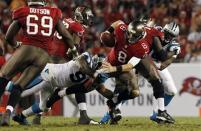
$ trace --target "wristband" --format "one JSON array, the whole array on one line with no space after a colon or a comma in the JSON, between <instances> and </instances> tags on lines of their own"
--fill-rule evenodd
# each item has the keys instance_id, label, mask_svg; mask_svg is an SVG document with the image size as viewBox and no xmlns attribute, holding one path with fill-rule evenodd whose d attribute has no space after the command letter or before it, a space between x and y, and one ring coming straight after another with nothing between
<instances>
[{"instance_id":1,"label":"wristband","mask_svg":"<svg viewBox=\"0 0 201 131\"><path fill-rule=\"evenodd\" d=\"M122 72L123 69L122 66L116 66L117 73L118 72Z\"/></svg>"},{"instance_id":2,"label":"wristband","mask_svg":"<svg viewBox=\"0 0 201 131\"><path fill-rule=\"evenodd\" d=\"M114 28L111 26L106 30L109 31L111 33L115 32L114 31Z\"/></svg>"}]
</instances>

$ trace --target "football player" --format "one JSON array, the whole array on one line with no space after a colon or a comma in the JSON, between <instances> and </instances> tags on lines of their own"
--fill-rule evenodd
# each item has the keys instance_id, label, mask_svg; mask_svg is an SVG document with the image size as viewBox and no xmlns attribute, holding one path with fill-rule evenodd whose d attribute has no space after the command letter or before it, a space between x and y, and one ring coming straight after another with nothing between
<instances>
[{"instance_id":1,"label":"football player","mask_svg":"<svg viewBox=\"0 0 201 131\"><path fill-rule=\"evenodd\" d=\"M69 18L65 18L64 17L63 22L66 28L72 35L78 49L79 50L81 51L82 50L78 47L82 46L80 44L84 39L85 33L86 28L90 27L92 24L94 15L89 7L83 6L79 6L75 9L74 14L74 19ZM53 41L50 45L49 43L49 52L53 58L54 63L64 63L66 56L66 52L68 49L68 48L64 42L63 43L62 38L56 31L55 36ZM88 117L87 113L86 109L87 110L85 94L83 93L76 93L75 96L77 103L75 106L77 106L78 103L78 107L80 111L80 117L78 123L81 124L86 124L95 123L95 121L94 121ZM70 58L66 58L68 59L70 59ZM70 97L70 95L67 96Z\"/></svg>"},{"instance_id":2,"label":"football player","mask_svg":"<svg viewBox=\"0 0 201 131\"><path fill-rule=\"evenodd\" d=\"M162 41L162 45L166 45L165 49L168 51L175 52L175 55L173 56L161 63L160 64L159 70L161 70L163 71L159 71L160 77L162 78L164 87L165 87L165 106L167 106L170 101L172 97L176 92L176 88L174 85L173 81L168 72L166 68L164 71L163 69L167 67L176 57L180 51L180 49L179 44L178 44L173 41L172 41L174 37L178 36L179 32L179 28L177 24L173 22L166 24L161 33L160 32L158 33ZM113 66L113 67L108 63L103 63L103 67L105 67L106 72L114 71L116 67ZM128 71L133 69L134 68L132 64L128 64L126 65L122 65L122 70L124 71ZM155 28L145 27L146 32L153 32L151 33L157 32L158 28L155 32ZM102 119L101 121L103 122L107 122L110 118L107 113L106 114ZM151 118L151 119L156 121L157 123L157 113L154 113ZM156 53L152 53L152 57L157 59L156 57ZM119 104L118 107L119 110L121 104ZM166 47L169 46L168 48ZM151 31L152 30L154 31Z\"/></svg>"},{"instance_id":3,"label":"football player","mask_svg":"<svg viewBox=\"0 0 201 131\"><path fill-rule=\"evenodd\" d=\"M96 57L92 57L87 51L76 58L75 59L63 64L47 64L41 73L41 76L43 81L34 87L32 88L36 91L40 90L40 103L37 103L33 105L29 108L23 111L22 112L22 113L17 115L13 117L13 120L21 124L24 123L25 119L29 116L35 113L38 113L48 111L49 107L47 106L47 102L49 98L54 91L58 89L57 87L61 88L65 88L71 87L75 85L81 85L83 86L79 88L84 88L81 90L88 92L88 89L84 89L89 87L87 85L87 81L88 83L90 77L94 77L94 74L97 68L99 68L99 62L102 62L96 60L97 58ZM61 93L62 96L63 91L60 91L59 94ZM22 92L22 96L26 96ZM25 93L26 95L30 93ZM34 93L33 90L31 93Z\"/></svg>"},{"instance_id":4,"label":"football player","mask_svg":"<svg viewBox=\"0 0 201 131\"><path fill-rule=\"evenodd\" d=\"M175 47L176 50L177 48L177 52L175 55L163 62L162 63L156 60L156 59L154 60L156 65L157 67L158 65L159 73L159 74L162 80L163 86L164 84L165 93L164 98L165 106L168 106L171 101L173 98L177 93L177 89L175 85L174 81L170 73L166 67L167 67L175 60L177 56L180 52L181 51L180 46L180 45L175 39L179 34L179 27L175 22L171 22L167 24L162 28L160 27L155 27L162 31L164 34L163 44L164 46L163 48L168 51L173 51ZM156 121L157 111L157 106L156 106L153 112L153 113L150 118L151 120ZM153 53L151 53L152 58L155 58L155 54Z\"/></svg>"},{"instance_id":5,"label":"football player","mask_svg":"<svg viewBox=\"0 0 201 131\"><path fill-rule=\"evenodd\" d=\"M164 91L162 83L159 75L155 66L151 61L148 56L152 49L157 53L157 60L164 61L173 56L175 52L170 53L164 50L163 50L161 41L160 39L161 35L158 31L153 29L152 31L148 28L146 31L144 28L144 23L139 21L132 21L128 26L123 23L118 24L117 27L111 26L107 32L112 34L114 31L116 41L115 46L108 55L107 57L109 64L104 62L103 67L107 68L105 72L107 73L127 71L127 72L134 68L150 82L153 88L154 95L158 102L159 112L157 117L158 121L166 121L173 124L174 121L166 111L164 105ZM117 110L118 112L115 114L119 114L119 111L114 108L118 101L125 100L132 98L132 91L125 90L116 97L109 101L108 102L110 109L110 116L113 117L112 119L116 121L113 115ZM123 66L128 62L128 66ZM110 63L114 68L110 68ZM111 109L115 110L111 113ZM122 117L117 117L118 120Z\"/></svg>"},{"instance_id":6,"label":"football player","mask_svg":"<svg viewBox=\"0 0 201 131\"><path fill-rule=\"evenodd\" d=\"M30 81L40 73L46 64L46 63L50 61L49 56L47 52L48 43L52 41L55 30L59 32L63 38L63 40L70 46L69 53L77 55L76 47L74 46L74 42L69 32L65 28L61 20L62 16L60 9L45 6L45 0L28 0L28 7L23 7L13 12L13 21L10 26L6 34L5 38L6 42L12 46L13 48L17 48L14 54L2 68L0 74L0 83L7 83L12 77L16 75L16 73L20 72L22 73L20 77L14 84L11 94L9 98L7 107L6 108L6 112L3 114L1 124L2 126L6 126L10 125L10 116L13 111L13 109L18 102L23 88L25 88ZM24 30L23 31L22 45L14 39L20 29ZM1 87L2 92L6 87Z\"/></svg>"},{"instance_id":7,"label":"football player","mask_svg":"<svg viewBox=\"0 0 201 131\"><path fill-rule=\"evenodd\" d=\"M74 14L74 19L68 18L64 18L63 20L63 24L64 24L66 29L73 35L73 39L75 42L78 49L79 49L79 44L84 38L85 28L87 28L92 25L92 20L94 16L90 8L89 8L85 6L80 6L76 8ZM51 56L52 59L55 64L67 62L66 61L71 58L66 58L66 53L69 47L64 43L61 36L60 36L57 31L53 40L48 46L48 51ZM79 124L83 124L98 123L88 117L86 110L86 101L85 94L83 93L79 93L74 95L78 104L79 110L80 108L80 113ZM32 87L40 82L40 77L36 79L28 86L28 89ZM68 94L68 96L74 105L77 106L77 105L75 102L74 104L73 98L71 98ZM24 121L23 125L24 125L29 122L26 121ZM39 121L40 115L37 115L38 118L37 118Z\"/></svg>"}]
</instances>

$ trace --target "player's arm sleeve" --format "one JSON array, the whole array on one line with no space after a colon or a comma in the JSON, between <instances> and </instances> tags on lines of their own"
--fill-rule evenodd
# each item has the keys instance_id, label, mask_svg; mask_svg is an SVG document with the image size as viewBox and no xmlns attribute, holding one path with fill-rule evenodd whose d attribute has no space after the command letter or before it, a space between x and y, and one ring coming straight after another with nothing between
<instances>
[{"instance_id":1,"label":"player's arm sleeve","mask_svg":"<svg viewBox=\"0 0 201 131\"><path fill-rule=\"evenodd\" d=\"M154 37L153 40L153 49L156 54L156 58L160 61L162 61L162 62L170 58L174 55L176 54L173 52L169 52L163 49L161 41L159 37Z\"/></svg>"},{"instance_id":2,"label":"player's arm sleeve","mask_svg":"<svg viewBox=\"0 0 201 131\"><path fill-rule=\"evenodd\" d=\"M75 42L75 44L79 45L79 44L81 40L81 39L77 34L73 33L73 39Z\"/></svg>"},{"instance_id":3,"label":"player's arm sleeve","mask_svg":"<svg viewBox=\"0 0 201 131\"><path fill-rule=\"evenodd\" d=\"M18 46L18 44L15 39L16 34L18 33L21 27L20 23L16 20L14 20L9 27L5 37L5 42L12 46L14 48Z\"/></svg>"},{"instance_id":4,"label":"player's arm sleeve","mask_svg":"<svg viewBox=\"0 0 201 131\"><path fill-rule=\"evenodd\" d=\"M160 68L160 70L162 70L169 66L175 59L175 57L172 57L168 59L161 63Z\"/></svg>"},{"instance_id":5,"label":"player's arm sleeve","mask_svg":"<svg viewBox=\"0 0 201 131\"><path fill-rule=\"evenodd\" d=\"M125 24L123 21L119 20L114 22L113 22L110 27L106 30L106 32L113 33L116 28L121 24Z\"/></svg>"},{"instance_id":6,"label":"player's arm sleeve","mask_svg":"<svg viewBox=\"0 0 201 131\"><path fill-rule=\"evenodd\" d=\"M13 21L14 20L18 20L26 15L25 9L24 11L23 8L20 8L20 9L13 11L12 16Z\"/></svg>"},{"instance_id":7,"label":"player's arm sleeve","mask_svg":"<svg viewBox=\"0 0 201 131\"><path fill-rule=\"evenodd\" d=\"M72 50L74 48L75 42L74 43L72 35L68 32L70 31L67 31L63 23L62 24L62 20L58 20L57 24L56 25L56 29L58 33L62 36L64 42L69 44L68 45Z\"/></svg>"}]
</instances>

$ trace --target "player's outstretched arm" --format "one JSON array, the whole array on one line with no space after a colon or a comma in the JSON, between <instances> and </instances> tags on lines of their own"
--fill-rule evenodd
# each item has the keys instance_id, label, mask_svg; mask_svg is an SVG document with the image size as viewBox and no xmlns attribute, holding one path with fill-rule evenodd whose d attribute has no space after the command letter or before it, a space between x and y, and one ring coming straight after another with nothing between
<instances>
[{"instance_id":1,"label":"player's outstretched arm","mask_svg":"<svg viewBox=\"0 0 201 131\"><path fill-rule=\"evenodd\" d=\"M69 43L68 44L71 49L74 48L74 43L72 35L67 31L63 23L62 24L62 20L58 20L56 27L57 32L61 35L65 43Z\"/></svg>"},{"instance_id":2,"label":"player's outstretched arm","mask_svg":"<svg viewBox=\"0 0 201 131\"><path fill-rule=\"evenodd\" d=\"M132 57L127 64L122 65L118 66L112 66L110 63L106 62L102 62L102 66L100 70L100 72L105 73L120 72L126 72L132 70L141 60L141 59L134 57Z\"/></svg>"},{"instance_id":3,"label":"player's outstretched arm","mask_svg":"<svg viewBox=\"0 0 201 131\"><path fill-rule=\"evenodd\" d=\"M162 70L169 66L175 59L175 57L172 57L168 59L161 63L160 66L159 70Z\"/></svg>"},{"instance_id":4,"label":"player's outstretched arm","mask_svg":"<svg viewBox=\"0 0 201 131\"><path fill-rule=\"evenodd\" d=\"M156 56L158 60L163 62L172 57L175 55L175 52L169 52L163 49L161 40L157 37L154 37L153 40L153 49L155 53L156 51L156 55L158 56Z\"/></svg>"},{"instance_id":5,"label":"player's outstretched arm","mask_svg":"<svg viewBox=\"0 0 201 131\"><path fill-rule=\"evenodd\" d=\"M64 25L61 20L58 20L58 22L56 26L56 29L58 33L62 36L64 42L69 44L67 45L69 46L71 50L68 51L68 53L72 53L73 55L77 55L78 54L75 46L75 42L73 41L73 37L72 36L66 29Z\"/></svg>"},{"instance_id":6,"label":"player's outstretched arm","mask_svg":"<svg viewBox=\"0 0 201 131\"><path fill-rule=\"evenodd\" d=\"M16 20L14 20L9 27L5 37L5 42L12 46L14 48L16 48L20 46L20 43L16 42L15 37L16 35L19 31L21 27L20 23Z\"/></svg>"}]
</instances>

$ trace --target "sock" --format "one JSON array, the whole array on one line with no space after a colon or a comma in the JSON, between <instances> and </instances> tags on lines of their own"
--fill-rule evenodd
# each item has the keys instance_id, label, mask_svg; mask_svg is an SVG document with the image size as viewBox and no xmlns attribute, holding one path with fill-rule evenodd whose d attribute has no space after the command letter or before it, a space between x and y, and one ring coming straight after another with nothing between
<instances>
[{"instance_id":1,"label":"sock","mask_svg":"<svg viewBox=\"0 0 201 131\"><path fill-rule=\"evenodd\" d=\"M14 85L11 93L9 98L8 103L7 105L12 106L14 108L19 101L20 100L20 96L22 91L21 87L18 85Z\"/></svg>"},{"instance_id":2,"label":"sock","mask_svg":"<svg viewBox=\"0 0 201 131\"><path fill-rule=\"evenodd\" d=\"M57 101L61 99L61 98L58 93L60 90L59 88L55 90L55 91L50 97L46 104L46 107L49 108Z\"/></svg>"},{"instance_id":3,"label":"sock","mask_svg":"<svg viewBox=\"0 0 201 131\"><path fill-rule=\"evenodd\" d=\"M117 109L119 109L120 110L123 103L125 103L125 101L123 101L117 105L116 108Z\"/></svg>"},{"instance_id":4,"label":"sock","mask_svg":"<svg viewBox=\"0 0 201 131\"><path fill-rule=\"evenodd\" d=\"M164 98L157 98L158 105L158 109L162 111L166 110L165 109L164 102Z\"/></svg>"},{"instance_id":5,"label":"sock","mask_svg":"<svg viewBox=\"0 0 201 131\"><path fill-rule=\"evenodd\" d=\"M10 115L12 113L14 109L13 106L7 105L6 108L7 112L8 110Z\"/></svg>"},{"instance_id":6,"label":"sock","mask_svg":"<svg viewBox=\"0 0 201 131\"><path fill-rule=\"evenodd\" d=\"M84 111L82 110L87 110L87 108L86 103L79 103L78 106L79 110Z\"/></svg>"},{"instance_id":7,"label":"sock","mask_svg":"<svg viewBox=\"0 0 201 131\"><path fill-rule=\"evenodd\" d=\"M39 106L39 103L36 103L34 104L30 107L27 109L23 111L22 110L22 114L26 117L30 116L34 114L38 114L38 113L42 112Z\"/></svg>"},{"instance_id":8,"label":"sock","mask_svg":"<svg viewBox=\"0 0 201 131\"><path fill-rule=\"evenodd\" d=\"M165 106L168 106L172 99L173 99L174 95L171 95L165 94L164 97Z\"/></svg>"},{"instance_id":9,"label":"sock","mask_svg":"<svg viewBox=\"0 0 201 131\"><path fill-rule=\"evenodd\" d=\"M89 118L87 114L86 110L80 110L80 117L83 118Z\"/></svg>"},{"instance_id":10,"label":"sock","mask_svg":"<svg viewBox=\"0 0 201 131\"><path fill-rule=\"evenodd\" d=\"M9 81L6 79L2 77L0 77L0 98L2 96L5 90L6 86L7 85Z\"/></svg>"},{"instance_id":11,"label":"sock","mask_svg":"<svg viewBox=\"0 0 201 131\"><path fill-rule=\"evenodd\" d=\"M174 96L175 95L169 95L165 94L164 99L164 106L168 106ZM156 105L154 109L154 113L155 111L157 114L159 107L158 109L158 105Z\"/></svg>"}]
</instances>

